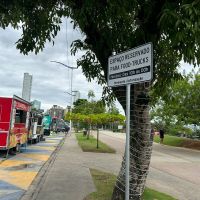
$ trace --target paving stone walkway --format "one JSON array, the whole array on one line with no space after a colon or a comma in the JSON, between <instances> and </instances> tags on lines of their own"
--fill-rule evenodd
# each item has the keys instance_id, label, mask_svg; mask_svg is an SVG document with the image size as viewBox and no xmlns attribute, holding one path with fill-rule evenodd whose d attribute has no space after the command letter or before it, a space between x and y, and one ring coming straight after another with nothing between
<instances>
[{"instance_id":1,"label":"paving stone walkway","mask_svg":"<svg viewBox=\"0 0 200 200\"><path fill-rule=\"evenodd\" d=\"M64 134L60 134L58 135L48 136L45 141L42 141L36 144L28 145L26 148L22 149L22 152L16 155L10 156L6 160L1 155L0 160L0 200L17 200L21 198L21 197L27 190L43 165L49 159L51 155L64 137Z\"/></svg>"}]
</instances>

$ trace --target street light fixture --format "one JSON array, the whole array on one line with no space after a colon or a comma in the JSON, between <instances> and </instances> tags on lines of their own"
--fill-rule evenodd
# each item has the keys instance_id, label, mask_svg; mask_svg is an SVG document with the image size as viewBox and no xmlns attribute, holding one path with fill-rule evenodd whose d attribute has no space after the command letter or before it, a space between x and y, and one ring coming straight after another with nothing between
<instances>
[{"instance_id":1,"label":"street light fixture","mask_svg":"<svg viewBox=\"0 0 200 200\"><path fill-rule=\"evenodd\" d=\"M72 96L76 96L77 95L72 95L72 94L68 92L63 92L66 93ZM72 92L73 92L73 91L72 90Z\"/></svg>"},{"instance_id":2,"label":"street light fixture","mask_svg":"<svg viewBox=\"0 0 200 200\"><path fill-rule=\"evenodd\" d=\"M70 114L72 111L72 106L73 102L72 101L73 101L72 97L73 99L72 91L73 93L72 88L73 74L73 70L78 68L74 67L72 67L60 62L56 61L49 61L52 62L63 65L63 66L72 70L71 75L71 93L65 92L67 93L71 96L71 105ZM70 122L70 131L72 127L71 119Z\"/></svg>"}]
</instances>

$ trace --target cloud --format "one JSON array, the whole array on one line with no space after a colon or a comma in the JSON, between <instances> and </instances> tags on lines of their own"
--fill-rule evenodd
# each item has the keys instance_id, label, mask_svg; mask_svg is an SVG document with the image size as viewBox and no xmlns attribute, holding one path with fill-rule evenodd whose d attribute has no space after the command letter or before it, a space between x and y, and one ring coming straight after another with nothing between
<instances>
[{"instance_id":1,"label":"cloud","mask_svg":"<svg viewBox=\"0 0 200 200\"><path fill-rule=\"evenodd\" d=\"M70 91L71 74L71 70L55 63L49 61L54 60L59 61L76 68L76 60L83 54L79 53L75 57L70 55L70 45L72 41L85 37L77 30L74 30L68 19L67 26L66 25L66 19L63 19L63 23L60 31L55 39L55 44L53 47L52 43L47 42L44 50L37 55L31 53L27 56L21 54L16 48L15 42L21 37L21 30L15 30L9 26L6 30L0 29L0 93L1 96L12 96L15 94L21 97L23 80L23 75L26 71L33 76L32 93L32 100L36 99L42 101L42 108L47 109L56 104L65 107L70 103L70 96L63 92ZM97 99L101 97L102 87L98 85L94 81L89 84L83 74L81 69L76 69L73 74L73 90L78 90L81 94L81 98L87 98L87 94L90 89L94 90Z\"/></svg>"}]
</instances>

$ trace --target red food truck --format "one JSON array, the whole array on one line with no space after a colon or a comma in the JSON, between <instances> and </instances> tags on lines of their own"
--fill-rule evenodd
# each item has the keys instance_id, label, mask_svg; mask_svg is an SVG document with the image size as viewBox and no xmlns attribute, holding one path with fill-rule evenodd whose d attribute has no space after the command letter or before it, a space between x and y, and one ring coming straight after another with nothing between
<instances>
[{"instance_id":1,"label":"red food truck","mask_svg":"<svg viewBox=\"0 0 200 200\"><path fill-rule=\"evenodd\" d=\"M13 98L4 97L0 97L0 150L6 150L13 149L17 151L19 151L19 150L21 146L22 145L27 143L28 131L29 118L31 106L31 103L19 97L14 95Z\"/></svg>"}]
</instances>

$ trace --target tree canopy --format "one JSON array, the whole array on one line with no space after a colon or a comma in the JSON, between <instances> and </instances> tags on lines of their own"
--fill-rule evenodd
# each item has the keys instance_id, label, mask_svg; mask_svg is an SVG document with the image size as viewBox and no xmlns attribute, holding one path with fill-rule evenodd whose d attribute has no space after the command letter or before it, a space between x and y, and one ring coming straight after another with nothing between
<instances>
[{"instance_id":1,"label":"tree canopy","mask_svg":"<svg viewBox=\"0 0 200 200\"><path fill-rule=\"evenodd\" d=\"M77 100L74 104L74 108L72 110L73 113L78 113L87 115L92 114L97 114L104 113L106 112L106 108L104 103L101 100L97 101L92 101L90 102L85 99L81 99Z\"/></svg>"},{"instance_id":2,"label":"tree canopy","mask_svg":"<svg viewBox=\"0 0 200 200\"><path fill-rule=\"evenodd\" d=\"M111 103L108 108L108 113L113 114L119 114L119 110L114 103Z\"/></svg>"},{"instance_id":3,"label":"tree canopy","mask_svg":"<svg viewBox=\"0 0 200 200\"><path fill-rule=\"evenodd\" d=\"M107 79L108 57L114 53L118 53L148 42L153 42L154 74L153 87L154 95L160 96L166 93L166 87L172 83L174 79L180 79L181 75L178 73L177 68L181 60L197 66L200 62L200 0L147 0L143 1L133 0L49 0L48 3L44 0L2 0L0 4L0 27L5 28L9 26L22 29L22 35L19 39L16 44L21 53L26 54L32 51L36 53L43 50L46 41L50 41L54 39L60 29L60 25L63 17L70 17L75 29L79 28L84 35L83 39L74 41L71 46L71 53L75 54L80 50L84 51L82 58L77 61L77 65L82 67L83 73L89 81L96 79L98 83L104 85L104 99L109 101L109 97L113 97L112 91L123 107L126 108L125 93L125 88L124 86L111 89L106 86ZM150 149L151 141L149 141L149 127L148 108L149 101L148 92L149 90L145 84L131 85L131 101L130 116L131 138L130 143L131 147L131 151L136 150L130 154L130 161L131 159L130 172L135 175L130 176L130 185L131 199L140 199L143 191L148 168L150 161L150 152L144 149ZM124 161L117 180L117 185L114 190L113 200L120 200L124 199ZM134 157L135 151L140 157Z\"/></svg>"},{"instance_id":4,"label":"tree canopy","mask_svg":"<svg viewBox=\"0 0 200 200\"><path fill-rule=\"evenodd\" d=\"M88 93L88 99L92 101L94 100L92 99L96 96L95 95L93 90L89 90Z\"/></svg>"},{"instance_id":5,"label":"tree canopy","mask_svg":"<svg viewBox=\"0 0 200 200\"><path fill-rule=\"evenodd\" d=\"M159 122L165 126L169 126L171 125L175 126L175 124L183 125L187 125L192 124L199 125L200 123L200 118L199 114L200 110L200 100L199 102L200 96L199 90L200 86L200 77L199 72L196 73L192 72L185 77L185 79L174 82L173 86L168 87L168 93L169 94L165 95L165 98L161 98L154 108L152 110L152 117L154 122Z\"/></svg>"},{"instance_id":6,"label":"tree canopy","mask_svg":"<svg viewBox=\"0 0 200 200\"><path fill-rule=\"evenodd\" d=\"M150 0L145 1L127 0L111 0L107 1L85 0L49 0L47 4L46 1L42 0L30 1L32 0L2 0L0 4L0 27L5 28L10 25L15 28L21 28L23 33L17 42L17 47L22 53L27 54L33 50L36 54L43 49L46 41L51 41L57 34L60 29L60 25L62 21L62 17L71 17L74 28L78 28L87 36L82 40L74 41L72 45L72 53L74 54L79 50L85 50L85 55L77 62L78 66L82 66L83 72L89 80L96 78L100 84L106 83L107 77L107 59L113 52L117 53L147 42L152 41L154 48L154 75L156 92L160 95L165 87L169 84L171 79L181 78L176 69L181 60L195 65L200 63L200 28L199 24L200 18L200 2L197 0L193 1L189 0L164 1ZM109 88L105 87L104 93L110 93Z\"/></svg>"}]
</instances>

